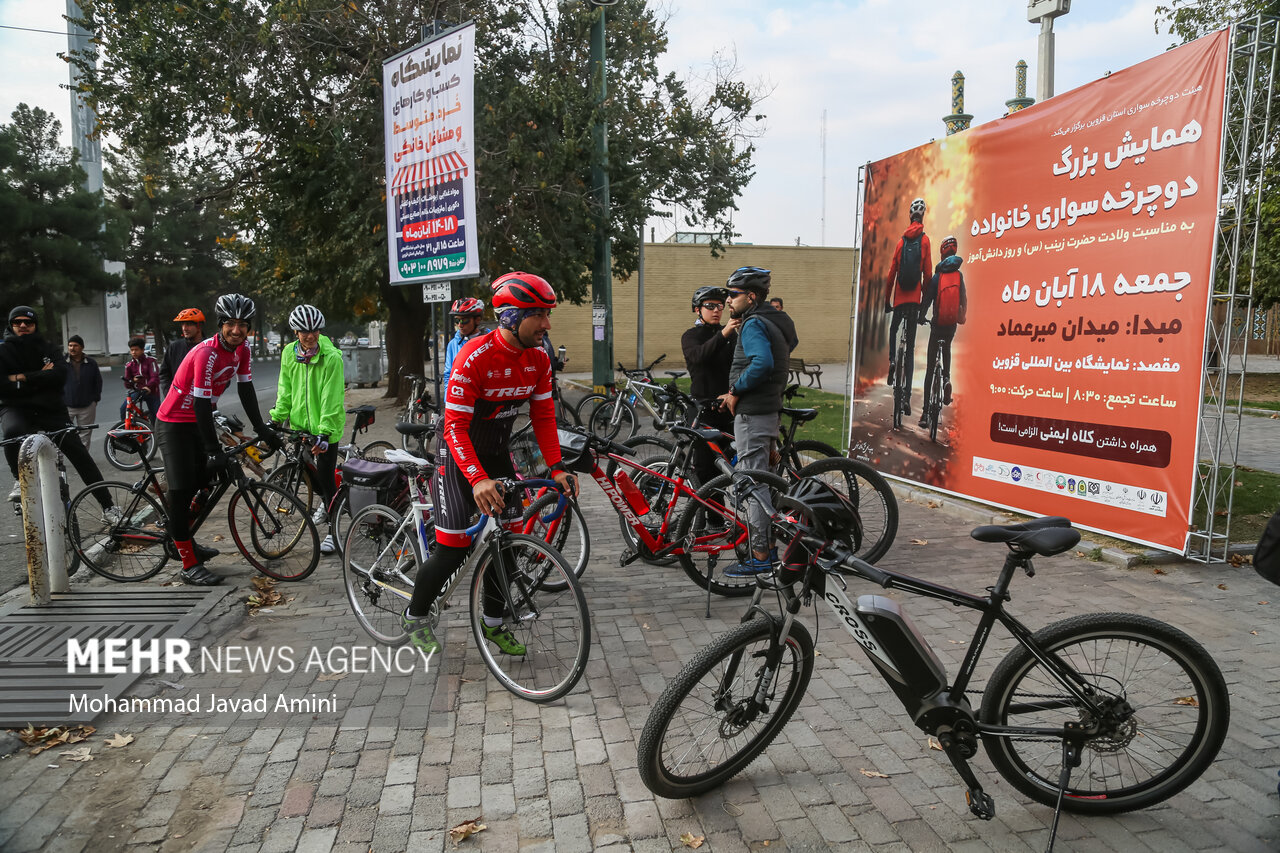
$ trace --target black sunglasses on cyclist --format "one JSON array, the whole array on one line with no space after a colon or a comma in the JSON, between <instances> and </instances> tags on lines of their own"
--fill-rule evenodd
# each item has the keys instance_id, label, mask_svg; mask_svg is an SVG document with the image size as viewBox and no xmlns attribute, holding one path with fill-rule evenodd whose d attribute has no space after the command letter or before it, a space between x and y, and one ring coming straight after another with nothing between
<instances>
[{"instance_id":1,"label":"black sunglasses on cyclist","mask_svg":"<svg viewBox=\"0 0 1280 853\"><path fill-rule=\"evenodd\" d=\"M704 309L716 311L717 310L723 310L724 306L722 303L712 302L704 302L700 307Z\"/></svg>"},{"instance_id":2,"label":"black sunglasses on cyclist","mask_svg":"<svg viewBox=\"0 0 1280 853\"><path fill-rule=\"evenodd\" d=\"M28 318L15 318L10 325L14 326L35 326L37 321Z\"/></svg>"},{"instance_id":3,"label":"black sunglasses on cyclist","mask_svg":"<svg viewBox=\"0 0 1280 853\"><path fill-rule=\"evenodd\" d=\"M742 295L748 291L742 290L734 290L730 289L728 292L728 298L732 299Z\"/></svg>"}]
</instances>

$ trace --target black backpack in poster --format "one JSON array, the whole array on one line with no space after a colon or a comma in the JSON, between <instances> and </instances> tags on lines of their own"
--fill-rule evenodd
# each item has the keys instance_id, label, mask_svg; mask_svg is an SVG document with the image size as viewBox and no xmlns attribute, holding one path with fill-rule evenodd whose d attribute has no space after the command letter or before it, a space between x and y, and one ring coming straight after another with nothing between
<instances>
[{"instance_id":1,"label":"black backpack in poster","mask_svg":"<svg viewBox=\"0 0 1280 853\"><path fill-rule=\"evenodd\" d=\"M921 276L922 234L915 237L904 237L900 257L900 262L898 270L898 285L901 290L909 292L915 290L920 284Z\"/></svg>"}]
</instances>

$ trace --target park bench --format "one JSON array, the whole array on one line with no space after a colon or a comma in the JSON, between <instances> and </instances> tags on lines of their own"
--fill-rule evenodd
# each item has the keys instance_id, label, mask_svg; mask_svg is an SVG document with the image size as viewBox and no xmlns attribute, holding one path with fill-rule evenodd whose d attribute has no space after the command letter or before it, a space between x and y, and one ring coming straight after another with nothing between
<instances>
[{"instance_id":1,"label":"park bench","mask_svg":"<svg viewBox=\"0 0 1280 853\"><path fill-rule=\"evenodd\" d=\"M821 388L821 381L822 367L818 364L806 363L802 358L790 358L789 363L789 371L793 381L800 382L801 376L808 377L808 386L813 387L816 381L816 387Z\"/></svg>"}]
</instances>

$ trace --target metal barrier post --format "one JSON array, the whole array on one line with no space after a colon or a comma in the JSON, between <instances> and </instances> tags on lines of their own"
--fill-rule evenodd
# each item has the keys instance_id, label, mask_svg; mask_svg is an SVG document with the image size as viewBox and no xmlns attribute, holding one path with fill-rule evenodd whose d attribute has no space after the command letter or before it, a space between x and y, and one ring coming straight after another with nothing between
<instances>
[{"instance_id":1,"label":"metal barrier post","mask_svg":"<svg viewBox=\"0 0 1280 853\"><path fill-rule=\"evenodd\" d=\"M34 606L49 605L52 592L68 592L70 587L66 569L66 519L56 462L56 449L49 437L35 433L23 440L19 452L19 478L28 564L30 603Z\"/></svg>"}]
</instances>

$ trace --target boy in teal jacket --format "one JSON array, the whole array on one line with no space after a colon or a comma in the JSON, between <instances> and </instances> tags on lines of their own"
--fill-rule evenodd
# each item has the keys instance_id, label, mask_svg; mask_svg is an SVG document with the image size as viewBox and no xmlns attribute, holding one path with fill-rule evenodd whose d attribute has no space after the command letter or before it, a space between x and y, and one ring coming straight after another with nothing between
<instances>
[{"instance_id":1,"label":"boy in teal jacket","mask_svg":"<svg viewBox=\"0 0 1280 853\"><path fill-rule=\"evenodd\" d=\"M270 412L271 421L288 424L292 428L314 436L310 452L314 455L323 503L316 511L314 521L318 525L328 521L328 510L336 491L334 472L339 444L345 427L345 389L342 353L328 338L319 333L326 323L322 314L315 306L303 304L296 307L290 314L289 323L297 338L282 350L277 402ZM332 554L337 548L331 531L321 543L321 553Z\"/></svg>"}]
</instances>

